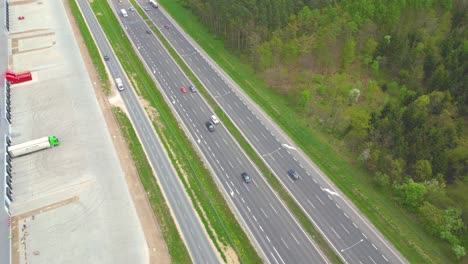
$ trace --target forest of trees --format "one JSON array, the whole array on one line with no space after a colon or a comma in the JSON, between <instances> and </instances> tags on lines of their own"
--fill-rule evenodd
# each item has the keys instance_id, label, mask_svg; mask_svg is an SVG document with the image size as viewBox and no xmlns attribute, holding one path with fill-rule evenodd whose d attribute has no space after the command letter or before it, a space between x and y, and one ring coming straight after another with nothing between
<instances>
[{"instance_id":1,"label":"forest of trees","mask_svg":"<svg viewBox=\"0 0 468 264\"><path fill-rule=\"evenodd\" d=\"M468 173L468 135L467 131L468 103L468 1L464 0L230 0L178 0L192 10L210 30L224 39L226 47L250 64L273 90L285 96L290 106L309 119L311 125L342 140L350 154L365 166L377 187L392 187L395 198L412 213L416 215L429 232L450 244L453 252L459 258L466 254L468 213L447 195L447 186L464 180Z\"/></svg>"}]
</instances>

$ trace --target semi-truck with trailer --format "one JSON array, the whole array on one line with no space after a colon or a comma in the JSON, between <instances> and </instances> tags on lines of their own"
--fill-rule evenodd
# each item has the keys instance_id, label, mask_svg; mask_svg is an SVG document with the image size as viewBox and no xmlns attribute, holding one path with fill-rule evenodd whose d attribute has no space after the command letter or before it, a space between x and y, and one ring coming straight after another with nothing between
<instances>
[{"instance_id":1,"label":"semi-truck with trailer","mask_svg":"<svg viewBox=\"0 0 468 264\"><path fill-rule=\"evenodd\" d=\"M159 6L157 2L153 0L149 0L149 2L154 8L158 8Z\"/></svg>"},{"instance_id":2,"label":"semi-truck with trailer","mask_svg":"<svg viewBox=\"0 0 468 264\"><path fill-rule=\"evenodd\" d=\"M121 79L122 78L116 78L115 81L117 88L119 91L123 91L124 89L123 83Z\"/></svg>"},{"instance_id":3,"label":"semi-truck with trailer","mask_svg":"<svg viewBox=\"0 0 468 264\"><path fill-rule=\"evenodd\" d=\"M124 9L122 9L120 10L123 17L128 17L127 11Z\"/></svg>"},{"instance_id":4,"label":"semi-truck with trailer","mask_svg":"<svg viewBox=\"0 0 468 264\"><path fill-rule=\"evenodd\" d=\"M8 151L11 157L16 157L28 154L34 152L49 148L55 147L60 145L60 143L57 137L53 136L47 136L49 137L44 137L34 140L8 147Z\"/></svg>"}]
</instances>

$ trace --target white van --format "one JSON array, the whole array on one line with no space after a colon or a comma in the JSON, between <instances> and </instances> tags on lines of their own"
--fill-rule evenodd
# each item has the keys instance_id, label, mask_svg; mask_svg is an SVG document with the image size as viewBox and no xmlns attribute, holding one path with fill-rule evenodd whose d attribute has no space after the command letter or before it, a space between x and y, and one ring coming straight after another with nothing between
<instances>
[{"instance_id":1,"label":"white van","mask_svg":"<svg viewBox=\"0 0 468 264\"><path fill-rule=\"evenodd\" d=\"M122 9L120 10L123 17L128 17L127 11L124 9Z\"/></svg>"}]
</instances>

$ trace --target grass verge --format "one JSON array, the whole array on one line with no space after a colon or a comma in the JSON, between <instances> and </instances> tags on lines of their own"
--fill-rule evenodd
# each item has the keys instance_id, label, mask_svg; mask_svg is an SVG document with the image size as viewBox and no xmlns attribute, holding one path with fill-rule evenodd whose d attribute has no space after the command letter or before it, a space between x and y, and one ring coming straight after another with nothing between
<instances>
[{"instance_id":1,"label":"grass verge","mask_svg":"<svg viewBox=\"0 0 468 264\"><path fill-rule=\"evenodd\" d=\"M240 145L249 157L256 165L257 167L266 178L272 188L276 191L292 213L318 245L323 252L327 255L328 259L334 263L341 263L341 260L335 252L321 235L315 228L306 215L295 202L277 179L271 172L268 167L258 155L249 143L245 139L235 125L227 118L222 118L226 115L216 102L202 85L197 78L161 33L154 25L143 10L138 5L135 0L130 0L136 8L145 21L152 29L174 59L191 81L198 89L213 109L219 118L222 119L224 124Z\"/></svg>"},{"instance_id":2,"label":"grass verge","mask_svg":"<svg viewBox=\"0 0 468 264\"><path fill-rule=\"evenodd\" d=\"M108 38L127 75L140 98L149 102L152 107L156 109L156 113L151 114L151 109L146 109L152 119L154 128L162 140L170 158L188 194L210 237L225 261L228 260L224 252L234 250L243 263L261 263L260 259L247 237L231 212L224 199L203 163L198 156L191 143L177 122L171 111L138 57L122 29L113 13L106 1L93 1L91 6L100 24Z\"/></svg>"},{"instance_id":3,"label":"grass verge","mask_svg":"<svg viewBox=\"0 0 468 264\"><path fill-rule=\"evenodd\" d=\"M190 255L182 240L175 223L172 217L168 206L160 189L155 176L146 156L140 141L134 140L137 136L129 119L125 113L119 107L113 107L113 112L118 122L120 129L128 147L137 170L140 180L143 185L154 213L160 225L166 245L171 256L172 263L191 263Z\"/></svg>"},{"instance_id":4,"label":"grass verge","mask_svg":"<svg viewBox=\"0 0 468 264\"><path fill-rule=\"evenodd\" d=\"M106 95L110 95L110 84L108 76L103 62L101 58L102 57L98 50L90 32L87 26L75 1L69 1L70 7L76 23L85 42L85 44L94 66L97 71L99 79L100 79L101 87Z\"/></svg>"},{"instance_id":5,"label":"grass verge","mask_svg":"<svg viewBox=\"0 0 468 264\"><path fill-rule=\"evenodd\" d=\"M296 114L279 95L275 94L267 87L265 83L256 76L254 71L225 49L222 41L208 31L190 11L182 7L180 3L170 0L159 0L164 7L179 24L226 72L295 142L320 168L353 202L367 217L397 248L410 261L416 263L440 263L455 262L449 249L443 242L427 234L417 222L405 211L394 202L388 190L375 190L366 171L357 166L351 164L351 159L336 145L332 143L337 141L332 137L310 127L306 120L298 118Z\"/></svg>"}]
</instances>

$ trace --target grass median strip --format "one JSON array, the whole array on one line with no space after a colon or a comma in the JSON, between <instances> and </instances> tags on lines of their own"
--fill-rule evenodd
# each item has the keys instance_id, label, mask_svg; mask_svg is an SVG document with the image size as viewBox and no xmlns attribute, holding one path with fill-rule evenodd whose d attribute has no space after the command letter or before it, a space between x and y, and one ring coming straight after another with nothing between
<instances>
[{"instance_id":1,"label":"grass median strip","mask_svg":"<svg viewBox=\"0 0 468 264\"><path fill-rule=\"evenodd\" d=\"M119 124L120 129L130 150L132 158L136 167L138 174L146 192L154 213L161 227L164 239L170 253L172 263L191 263L190 255L182 240L171 214L168 206L160 189L155 176L139 140L134 140L137 136L129 119L125 113L119 107L113 107L113 111Z\"/></svg>"},{"instance_id":2,"label":"grass median strip","mask_svg":"<svg viewBox=\"0 0 468 264\"><path fill-rule=\"evenodd\" d=\"M242 63L239 58L226 50L222 40L208 31L206 27L202 25L192 11L185 9L179 1L167 0L158 1L165 9L178 23L229 76L269 115L320 168L340 189L397 248L410 261L416 263L426 263L451 262L449 250L438 240L426 234L418 223L411 219L411 216L396 205L387 191L376 191L365 171L351 164L348 157L340 151L339 147L332 145L337 141L329 136L313 129L290 108L280 95L276 94L260 79L256 75L252 68Z\"/></svg>"},{"instance_id":3,"label":"grass median strip","mask_svg":"<svg viewBox=\"0 0 468 264\"><path fill-rule=\"evenodd\" d=\"M99 78L101 82L101 87L106 95L110 95L110 84L108 76L105 67L104 63L102 61L101 56L98 50L90 32L87 26L75 1L69 1L71 10L74 17L75 21L86 44L87 49L92 61L94 66L98 73Z\"/></svg>"},{"instance_id":4,"label":"grass median strip","mask_svg":"<svg viewBox=\"0 0 468 264\"><path fill-rule=\"evenodd\" d=\"M209 173L175 118L156 86L135 52L130 42L125 35L110 7L106 1L93 1L91 6L100 24L107 36L115 52L141 100L149 103L151 107L147 106L146 110L153 122L153 126L160 137L175 168L187 192L211 239L225 261L231 261L233 250L243 263L260 263L261 260L233 215Z\"/></svg>"}]
</instances>

